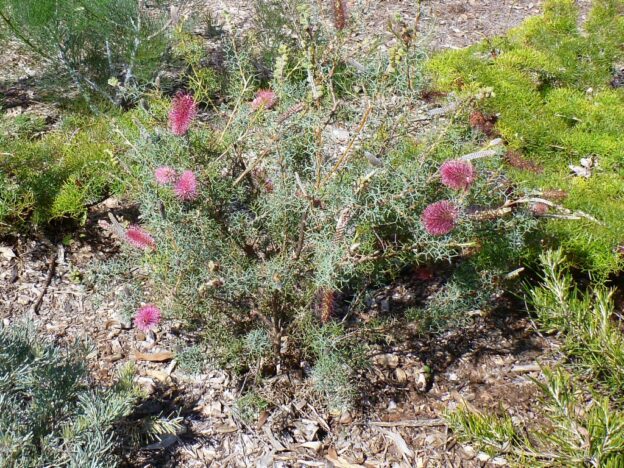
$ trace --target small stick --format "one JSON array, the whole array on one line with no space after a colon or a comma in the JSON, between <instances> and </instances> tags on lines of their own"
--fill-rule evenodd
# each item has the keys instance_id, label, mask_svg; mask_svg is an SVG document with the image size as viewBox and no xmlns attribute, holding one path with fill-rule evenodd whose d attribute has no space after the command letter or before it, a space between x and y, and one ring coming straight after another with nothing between
<instances>
[{"instance_id":1,"label":"small stick","mask_svg":"<svg viewBox=\"0 0 624 468\"><path fill-rule=\"evenodd\" d=\"M56 266L58 253L58 249L56 249L48 259L48 269L45 281L43 287L31 309L36 315L39 315L39 310L41 306L44 297L53 278Z\"/></svg>"},{"instance_id":2,"label":"small stick","mask_svg":"<svg viewBox=\"0 0 624 468\"><path fill-rule=\"evenodd\" d=\"M446 425L445 421L441 419L429 419L427 420L406 420L389 422L381 421L372 421L364 424L368 424L372 426L381 427L437 427Z\"/></svg>"},{"instance_id":3,"label":"small stick","mask_svg":"<svg viewBox=\"0 0 624 468\"><path fill-rule=\"evenodd\" d=\"M296 249L292 256L293 260L298 260L301 254L304 245L305 235L305 230L307 219L309 214L310 208L308 207L304 213L300 222L299 229L298 241L296 247Z\"/></svg>"}]
</instances>

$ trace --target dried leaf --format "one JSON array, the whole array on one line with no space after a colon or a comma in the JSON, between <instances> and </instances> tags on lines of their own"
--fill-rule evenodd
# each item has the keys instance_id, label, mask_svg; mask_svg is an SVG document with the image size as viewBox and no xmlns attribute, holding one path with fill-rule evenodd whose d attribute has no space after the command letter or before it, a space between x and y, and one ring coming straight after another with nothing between
<instances>
[{"instance_id":1,"label":"dried leaf","mask_svg":"<svg viewBox=\"0 0 624 468\"><path fill-rule=\"evenodd\" d=\"M353 464L342 458L338 456L337 452L334 448L330 448L325 458L330 461L337 468L365 468L363 465Z\"/></svg>"},{"instance_id":2,"label":"dried leaf","mask_svg":"<svg viewBox=\"0 0 624 468\"><path fill-rule=\"evenodd\" d=\"M133 355L136 360L140 360L152 362L164 362L170 360L174 357L174 353L170 351L161 351L163 352L149 353L144 353L138 352Z\"/></svg>"},{"instance_id":3,"label":"dried leaf","mask_svg":"<svg viewBox=\"0 0 624 468\"><path fill-rule=\"evenodd\" d=\"M379 430L390 439L391 439L400 456L406 460L413 457L414 453L408 446L406 442L402 436L397 432L379 428Z\"/></svg>"},{"instance_id":4,"label":"dried leaf","mask_svg":"<svg viewBox=\"0 0 624 468\"><path fill-rule=\"evenodd\" d=\"M12 260L11 259L16 257L16 256L13 250L9 247L4 246L0 246L0 255L1 255L8 260Z\"/></svg>"}]
</instances>

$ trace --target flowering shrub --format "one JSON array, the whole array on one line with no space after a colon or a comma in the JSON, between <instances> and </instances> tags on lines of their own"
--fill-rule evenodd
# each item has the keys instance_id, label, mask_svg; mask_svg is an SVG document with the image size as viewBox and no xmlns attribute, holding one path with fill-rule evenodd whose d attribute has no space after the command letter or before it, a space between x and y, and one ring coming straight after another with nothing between
<instances>
[{"instance_id":1,"label":"flowering shrub","mask_svg":"<svg viewBox=\"0 0 624 468\"><path fill-rule=\"evenodd\" d=\"M256 96L252 102L251 105L254 110L257 110L261 108L270 109L276 104L277 98L276 94L270 90L259 90L256 94Z\"/></svg>"},{"instance_id":2,"label":"flowering shrub","mask_svg":"<svg viewBox=\"0 0 624 468\"><path fill-rule=\"evenodd\" d=\"M194 200L197 196L197 183L195 175L192 171L187 170L182 173L175 183L174 187L174 191L176 195L180 200L185 201L190 201Z\"/></svg>"},{"instance_id":3,"label":"flowering shrub","mask_svg":"<svg viewBox=\"0 0 624 468\"><path fill-rule=\"evenodd\" d=\"M451 160L442 164L440 171L441 182L448 187L457 190L465 190L471 186L476 176L473 166L469 161L455 160Z\"/></svg>"},{"instance_id":4,"label":"flowering shrub","mask_svg":"<svg viewBox=\"0 0 624 468\"><path fill-rule=\"evenodd\" d=\"M426 207L422 215L422 220L425 230L430 234L434 236L441 236L450 233L455 227L459 214L457 207L452 202L444 200L444 201L435 202Z\"/></svg>"},{"instance_id":5,"label":"flowering shrub","mask_svg":"<svg viewBox=\"0 0 624 468\"><path fill-rule=\"evenodd\" d=\"M348 372L332 383L331 365L347 370L359 347L338 336L348 327L360 327L361 296L412 267L433 267L439 262L473 262L472 272L492 289L493 279L507 272L508 262L522 252L524 234L535 225L531 213L521 207L507 207L514 190L499 173L498 157L467 162L454 160L479 144L460 132L441 145L437 136L427 136L417 145L407 136L417 82L398 77L407 67L415 78L420 61L408 50L404 55L410 63L388 65L390 59L382 51L363 66L368 71L360 76L350 69L335 73L344 58L330 55L341 47L325 45L323 28L310 9L305 19L316 32L315 47L327 47L328 63L307 63L308 82L299 82L301 57L292 57L294 44L274 73L270 92L248 89L253 80L253 66L239 50L231 57L230 96L220 111L227 119L209 127L181 110L180 98L153 100L143 128L136 131L126 159L136 170L136 196L140 206L143 226L152 234L158 250L126 250L144 265L137 282L146 285L147 300L163 311L163 315L186 319L188 326L197 327L212 346L212 355L227 358L243 370L260 359L266 369L275 372L304 358L318 363L312 374L323 381L316 385L327 398L335 391L337 406L345 406L345 383L352 379ZM372 95L347 94L346 87L374 90ZM333 104L329 96L342 94L345 98ZM384 96L393 96L396 103L389 107ZM185 107L195 109L187 95ZM311 46L309 36L298 38ZM273 112L255 112L260 106ZM181 174L171 168L186 168ZM299 23L293 31L304 31Z\"/></svg>"},{"instance_id":6,"label":"flowering shrub","mask_svg":"<svg viewBox=\"0 0 624 468\"><path fill-rule=\"evenodd\" d=\"M154 172L154 176L157 183L161 185L165 185L169 184L175 180L177 174L175 170L167 166L163 166L157 168Z\"/></svg>"},{"instance_id":7,"label":"flowering shrub","mask_svg":"<svg viewBox=\"0 0 624 468\"><path fill-rule=\"evenodd\" d=\"M146 250L150 249L155 250L156 246L155 242L152 236L139 226L133 225L128 228L126 232L126 238L128 243L139 249Z\"/></svg>"}]
</instances>

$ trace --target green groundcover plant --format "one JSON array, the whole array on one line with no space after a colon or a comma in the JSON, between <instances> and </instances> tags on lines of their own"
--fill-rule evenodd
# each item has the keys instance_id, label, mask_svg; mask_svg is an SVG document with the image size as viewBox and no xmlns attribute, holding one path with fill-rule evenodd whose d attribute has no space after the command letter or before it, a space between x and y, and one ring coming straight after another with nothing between
<instances>
[{"instance_id":1,"label":"green groundcover plant","mask_svg":"<svg viewBox=\"0 0 624 468\"><path fill-rule=\"evenodd\" d=\"M595 219L575 217L575 221L554 219L547 223L545 242L563 246L577 265L603 277L622 268L620 247L624 241L624 175L622 163L624 152L624 91L618 78L624 57L624 2L620 0L595 0L586 22L579 27L578 9L572 0L550 0L545 3L543 16L532 18L502 37L491 39L463 50L440 53L427 65L440 89L466 95L487 89L490 97L480 102L479 109L487 116L496 119L495 129L507 142L511 150L507 156L509 167L507 171L514 182L528 191L552 194L547 203L561 203L569 209L583 211ZM552 216L548 206L543 206L544 216Z\"/></svg>"},{"instance_id":2,"label":"green groundcover plant","mask_svg":"<svg viewBox=\"0 0 624 468\"><path fill-rule=\"evenodd\" d=\"M128 244L117 264L142 292L134 295L138 323L145 324L147 309L151 318L182 318L211 344L211 354L243 370L256 369L258 374L275 373L306 360L313 363L310 376L316 388L333 407L343 408L351 403L353 368L360 359L365 326L356 319L371 290L419 266L451 265L455 275L450 294L440 294L432 307L443 321L446 317L441 309L452 304L454 317L486 304L502 285L506 275L525 249L525 237L537 224L530 201L517 192L501 172L501 158L494 152L461 158L479 147L478 136L463 126L451 126L415 141L411 134L415 107L423 90L422 50L415 39L415 30L403 25L391 25L400 40L390 53L375 48L364 63L353 62L346 53L344 23L331 21L331 12L318 11L313 3L292 1L273 4L272 24L293 34L277 34L282 43L263 45L263 25L257 25L246 39L223 38L220 102L199 102L197 96L212 96L211 89L201 88L201 67L195 58L189 73L195 95L181 93L171 100L153 93L146 109L137 111L137 127L124 130L128 151L123 160L134 172L131 190L140 204L141 220L128 227L114 221L107 227ZM197 118L207 110L209 123Z\"/></svg>"},{"instance_id":3,"label":"green groundcover plant","mask_svg":"<svg viewBox=\"0 0 624 468\"><path fill-rule=\"evenodd\" d=\"M121 192L123 185L116 155L120 147L120 141L113 132L113 124L118 125L131 119L131 113L123 115L109 115L97 117L75 115L65 117L59 126L41 136L33 137L31 132L14 132L9 130L16 125L10 117L3 118L2 152L0 158L0 234L31 227L44 225L53 220L71 219L83 222L86 218L88 205L96 203L108 195Z\"/></svg>"},{"instance_id":4,"label":"green groundcover plant","mask_svg":"<svg viewBox=\"0 0 624 468\"><path fill-rule=\"evenodd\" d=\"M560 334L563 344L562 349L567 359L554 369L542 368L543 378L535 382L544 397L541 407L549 422L526 428L501 410L499 415L483 413L466 404L447 414L447 421L460 441L476 445L491 456L501 456L514 466L577 466L620 467L624 462L624 414L622 407L624 360L624 337L618 323L613 299L615 291L598 284L583 292L575 284L562 250L547 252L539 257L543 271L540 285L530 288L527 296L528 302L536 317L539 328L544 332Z\"/></svg>"}]
</instances>

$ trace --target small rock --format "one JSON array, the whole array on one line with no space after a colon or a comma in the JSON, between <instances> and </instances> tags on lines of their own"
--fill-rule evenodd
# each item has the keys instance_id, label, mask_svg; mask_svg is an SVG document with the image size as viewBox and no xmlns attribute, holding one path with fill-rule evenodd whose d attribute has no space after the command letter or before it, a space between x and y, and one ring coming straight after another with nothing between
<instances>
[{"instance_id":1,"label":"small rock","mask_svg":"<svg viewBox=\"0 0 624 468\"><path fill-rule=\"evenodd\" d=\"M146 375L155 379L163 383L170 383L171 381L171 377L166 373L162 371L150 369L149 369L147 370L146 371Z\"/></svg>"},{"instance_id":2,"label":"small rock","mask_svg":"<svg viewBox=\"0 0 624 468\"><path fill-rule=\"evenodd\" d=\"M155 384L153 380L153 379L146 377L140 377L136 378L136 383L140 386L143 391L149 395L150 395L154 392L155 388Z\"/></svg>"},{"instance_id":3,"label":"small rock","mask_svg":"<svg viewBox=\"0 0 624 468\"><path fill-rule=\"evenodd\" d=\"M222 404L218 401L212 401L202 407L201 412L207 416L212 417L222 417L223 415Z\"/></svg>"},{"instance_id":4,"label":"small rock","mask_svg":"<svg viewBox=\"0 0 624 468\"><path fill-rule=\"evenodd\" d=\"M122 352L122 347L118 339L116 338L111 341L111 348L113 352L117 354L121 354Z\"/></svg>"},{"instance_id":5,"label":"small rock","mask_svg":"<svg viewBox=\"0 0 624 468\"><path fill-rule=\"evenodd\" d=\"M3 246L0 246L0 255L2 255L5 259L10 260L16 257L15 253L14 252L11 248Z\"/></svg>"}]
</instances>

